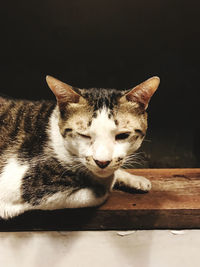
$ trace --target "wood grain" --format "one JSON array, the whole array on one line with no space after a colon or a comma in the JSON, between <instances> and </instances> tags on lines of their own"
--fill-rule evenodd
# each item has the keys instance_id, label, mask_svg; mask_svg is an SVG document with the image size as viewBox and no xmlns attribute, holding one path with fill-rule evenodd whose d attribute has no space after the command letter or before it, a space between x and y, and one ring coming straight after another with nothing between
<instances>
[{"instance_id":1,"label":"wood grain","mask_svg":"<svg viewBox=\"0 0 200 267\"><path fill-rule=\"evenodd\" d=\"M38 211L28 212L10 220L0 220L0 231L50 230L69 230L122 229L167 229L200 228L200 169L139 169L135 170L127 170L131 173L144 176L150 179L152 183L152 190L148 193L130 193L118 191L114 191L106 203L98 208L62 210L52 211Z\"/></svg>"}]
</instances>

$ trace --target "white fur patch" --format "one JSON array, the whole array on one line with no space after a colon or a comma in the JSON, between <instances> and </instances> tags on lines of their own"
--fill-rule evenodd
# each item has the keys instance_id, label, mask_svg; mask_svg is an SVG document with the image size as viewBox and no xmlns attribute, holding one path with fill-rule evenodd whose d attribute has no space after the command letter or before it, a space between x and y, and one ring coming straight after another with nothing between
<instances>
[{"instance_id":1,"label":"white fur patch","mask_svg":"<svg viewBox=\"0 0 200 267\"><path fill-rule=\"evenodd\" d=\"M117 127L112 117L110 120L108 117L108 110L104 108L97 113L97 118L93 119L90 131L91 136L93 136L95 141L94 142L91 148L88 149L88 156L92 156L95 160L104 161L111 161L114 159L120 158L124 158L127 154L127 153L130 148L130 144L129 142L125 140L124 142L117 142L115 139L115 135L120 132L119 131L118 126ZM121 133L121 128L120 131Z\"/></svg>"},{"instance_id":2,"label":"white fur patch","mask_svg":"<svg viewBox=\"0 0 200 267\"><path fill-rule=\"evenodd\" d=\"M58 109L56 108L53 113L50 119L50 127L49 131L50 137L50 145L53 149L58 159L62 162L67 163L65 162L71 163L71 159L68 152L65 147L63 138L60 132L59 126L58 123L59 120L58 115Z\"/></svg>"},{"instance_id":3,"label":"white fur patch","mask_svg":"<svg viewBox=\"0 0 200 267\"><path fill-rule=\"evenodd\" d=\"M93 119L90 131L91 132L91 136L95 136L95 141L93 145L93 158L100 161L111 161L113 156L114 143L113 143L115 132L117 128L113 120L108 118L108 114L107 109L106 110L105 108L98 112L97 117L98 118Z\"/></svg>"},{"instance_id":4,"label":"white fur patch","mask_svg":"<svg viewBox=\"0 0 200 267\"><path fill-rule=\"evenodd\" d=\"M22 204L21 194L21 190L22 179L24 175L28 168L28 165L23 165L19 164L16 158L14 157L13 157L9 159L7 163L3 169L2 173L0 176L0 217L6 218L18 215L20 213L24 212L27 208L27 204Z\"/></svg>"},{"instance_id":5,"label":"white fur patch","mask_svg":"<svg viewBox=\"0 0 200 267\"><path fill-rule=\"evenodd\" d=\"M85 188L87 189L81 189L76 192L72 194L69 194L69 191L62 192L58 192L51 196L46 198L39 206L38 206L34 208L48 210L46 209L52 210L56 209L69 208L79 208L97 206L101 204L107 199L108 195L109 194L104 195L103 197L97 198L94 194L92 190Z\"/></svg>"}]
</instances>

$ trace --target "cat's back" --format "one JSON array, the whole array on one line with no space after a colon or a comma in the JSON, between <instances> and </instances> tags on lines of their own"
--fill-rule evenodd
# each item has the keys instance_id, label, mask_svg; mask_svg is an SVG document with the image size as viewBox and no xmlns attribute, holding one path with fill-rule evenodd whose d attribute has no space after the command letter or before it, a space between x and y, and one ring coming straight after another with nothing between
<instances>
[{"instance_id":1,"label":"cat's back","mask_svg":"<svg viewBox=\"0 0 200 267\"><path fill-rule=\"evenodd\" d=\"M24 147L28 147L28 139L30 142L29 146L32 146L33 136L36 142L40 140L44 135L45 129L48 123L49 118L56 104L50 101L36 101L18 100L8 99L0 97L0 154L6 150L13 151Z\"/></svg>"}]
</instances>

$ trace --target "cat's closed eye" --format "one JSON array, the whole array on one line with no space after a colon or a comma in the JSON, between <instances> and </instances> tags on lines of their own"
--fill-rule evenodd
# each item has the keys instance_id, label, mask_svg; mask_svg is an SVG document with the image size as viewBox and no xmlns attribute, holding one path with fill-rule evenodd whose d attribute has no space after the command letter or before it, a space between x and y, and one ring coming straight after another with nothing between
<instances>
[{"instance_id":1,"label":"cat's closed eye","mask_svg":"<svg viewBox=\"0 0 200 267\"><path fill-rule=\"evenodd\" d=\"M125 133L121 133L116 135L115 138L115 140L123 140L127 139L130 135L130 133L126 132Z\"/></svg>"},{"instance_id":2,"label":"cat's closed eye","mask_svg":"<svg viewBox=\"0 0 200 267\"><path fill-rule=\"evenodd\" d=\"M91 139L92 138L88 135L86 135L79 133L77 134L83 138L87 139Z\"/></svg>"}]
</instances>

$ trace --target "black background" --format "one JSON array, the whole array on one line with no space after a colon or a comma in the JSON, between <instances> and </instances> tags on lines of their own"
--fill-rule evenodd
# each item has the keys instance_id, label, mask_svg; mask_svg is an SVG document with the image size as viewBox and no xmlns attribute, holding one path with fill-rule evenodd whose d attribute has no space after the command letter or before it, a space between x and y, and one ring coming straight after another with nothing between
<instances>
[{"instance_id":1,"label":"black background","mask_svg":"<svg viewBox=\"0 0 200 267\"><path fill-rule=\"evenodd\" d=\"M200 135L199 108L200 18L200 6L199 1L157 0L146 1L142 0L100 0L54 0L30 1L21 0L17 1L1 1L0 16L1 33L0 42L0 92L16 98L37 99L54 99L45 82L45 75L49 74L77 87L84 88L91 87L130 88L154 75L158 75L161 79L160 87L152 99L149 108L149 129L147 137L142 148L148 161L142 166L151 167L200 167Z\"/></svg>"}]
</instances>

